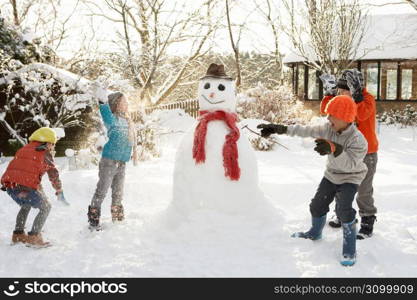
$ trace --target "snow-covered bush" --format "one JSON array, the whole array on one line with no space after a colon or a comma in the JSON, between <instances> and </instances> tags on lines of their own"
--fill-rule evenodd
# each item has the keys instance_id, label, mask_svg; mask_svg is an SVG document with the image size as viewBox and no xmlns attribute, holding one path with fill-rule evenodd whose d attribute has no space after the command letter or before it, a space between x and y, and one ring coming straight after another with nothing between
<instances>
[{"instance_id":1,"label":"snow-covered bush","mask_svg":"<svg viewBox=\"0 0 417 300\"><path fill-rule=\"evenodd\" d=\"M405 108L401 110L399 109L391 109L390 111L382 113L381 115L378 115L378 120L382 123L384 123L388 125L401 125L402 127L409 126L417 126L417 112L415 108L409 104L407 104Z\"/></svg>"},{"instance_id":2,"label":"snow-covered bush","mask_svg":"<svg viewBox=\"0 0 417 300\"><path fill-rule=\"evenodd\" d=\"M274 149L275 149L276 143L275 144L275 139L276 138L272 137L265 138L258 136L254 137L249 137L249 140L253 148L257 151L270 151Z\"/></svg>"},{"instance_id":3,"label":"snow-covered bush","mask_svg":"<svg viewBox=\"0 0 417 300\"><path fill-rule=\"evenodd\" d=\"M8 61L12 60L16 60L24 64L35 62L46 62L50 61L53 55L53 51L48 47L42 45L40 39L36 38L27 30L22 31L14 25L10 24L0 15L0 61L0 75L5 67Z\"/></svg>"},{"instance_id":4,"label":"snow-covered bush","mask_svg":"<svg viewBox=\"0 0 417 300\"><path fill-rule=\"evenodd\" d=\"M247 137L252 146L255 151L269 151L274 150L278 146L279 148L279 139L277 135L272 135L266 138L260 136L260 130L256 129L259 124L267 122L264 120L258 119L254 120L250 119L244 119L239 123L239 127L241 132L241 137Z\"/></svg>"},{"instance_id":5,"label":"snow-covered bush","mask_svg":"<svg viewBox=\"0 0 417 300\"><path fill-rule=\"evenodd\" d=\"M161 130L156 119L146 115L143 110L138 110L134 115L135 127L136 131L137 149L138 153L137 153L139 161L147 160L153 157L160 157L159 139L159 135Z\"/></svg>"},{"instance_id":6,"label":"snow-covered bush","mask_svg":"<svg viewBox=\"0 0 417 300\"><path fill-rule=\"evenodd\" d=\"M237 111L240 116L245 119L262 119L274 123L295 124L293 123L303 124L307 123L313 116L313 112L305 108L302 102L297 99L292 93L291 88L284 86L280 86L276 89L272 90L265 88L262 84L258 84L258 86L248 90L243 93L238 95L238 102Z\"/></svg>"},{"instance_id":7,"label":"snow-covered bush","mask_svg":"<svg viewBox=\"0 0 417 300\"><path fill-rule=\"evenodd\" d=\"M6 71L0 79L0 122L7 131L10 137L18 140L21 144L25 144L27 136L31 134L36 129L43 126L64 128L79 127L85 126L85 121L82 117L83 114L91 111L91 105L96 101L91 93L89 85L87 81L75 75L64 70L57 69L49 65L37 63L28 65L18 69L17 71ZM13 60L8 63L15 63Z\"/></svg>"}]
</instances>

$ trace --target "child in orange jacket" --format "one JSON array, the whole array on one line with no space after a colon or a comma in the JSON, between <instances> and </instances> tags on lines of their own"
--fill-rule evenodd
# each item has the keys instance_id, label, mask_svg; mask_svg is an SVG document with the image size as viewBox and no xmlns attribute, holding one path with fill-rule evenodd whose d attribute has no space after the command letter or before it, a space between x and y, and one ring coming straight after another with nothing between
<instances>
[{"instance_id":1,"label":"child in orange jacket","mask_svg":"<svg viewBox=\"0 0 417 300\"><path fill-rule=\"evenodd\" d=\"M25 243L32 246L41 247L49 246L49 242L43 241L41 231L49 214L51 207L43 190L41 184L41 178L46 172L59 198L64 199L61 181L59 177L59 173L55 166L52 153L57 139L55 131L50 128L44 127L35 131L29 138L29 143L18 150L14 158L9 164L1 179L2 190L6 191L11 198L21 207L16 219L16 223L12 238L12 243ZM35 217L31 231L27 235L24 231L27 218L31 208L35 208L39 209L39 214Z\"/></svg>"}]
</instances>

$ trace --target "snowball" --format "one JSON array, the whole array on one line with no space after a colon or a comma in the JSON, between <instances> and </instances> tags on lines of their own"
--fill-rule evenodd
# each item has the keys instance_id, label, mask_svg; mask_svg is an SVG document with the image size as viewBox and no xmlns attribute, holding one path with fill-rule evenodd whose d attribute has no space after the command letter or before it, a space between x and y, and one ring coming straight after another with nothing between
<instances>
[{"instance_id":1,"label":"snowball","mask_svg":"<svg viewBox=\"0 0 417 300\"><path fill-rule=\"evenodd\" d=\"M105 102L107 101L108 91L104 86L97 82L94 82L91 86L91 91L94 97Z\"/></svg>"},{"instance_id":2,"label":"snowball","mask_svg":"<svg viewBox=\"0 0 417 300\"><path fill-rule=\"evenodd\" d=\"M103 136L99 136L95 144L96 147L99 148L97 147L102 147L104 146L106 142L106 138Z\"/></svg>"},{"instance_id":3,"label":"snowball","mask_svg":"<svg viewBox=\"0 0 417 300\"><path fill-rule=\"evenodd\" d=\"M73 157L75 155L75 151L72 149L69 148L65 150L65 153L66 157Z\"/></svg>"},{"instance_id":4,"label":"snowball","mask_svg":"<svg viewBox=\"0 0 417 300\"><path fill-rule=\"evenodd\" d=\"M36 32L31 31L29 28L25 28L23 33L22 36L22 40L25 41L30 42L30 43L34 40L38 38L35 33Z\"/></svg>"},{"instance_id":5,"label":"snowball","mask_svg":"<svg viewBox=\"0 0 417 300\"><path fill-rule=\"evenodd\" d=\"M52 130L54 130L56 134L58 139L60 139L64 137L65 137L65 132L63 128L52 128Z\"/></svg>"}]
</instances>

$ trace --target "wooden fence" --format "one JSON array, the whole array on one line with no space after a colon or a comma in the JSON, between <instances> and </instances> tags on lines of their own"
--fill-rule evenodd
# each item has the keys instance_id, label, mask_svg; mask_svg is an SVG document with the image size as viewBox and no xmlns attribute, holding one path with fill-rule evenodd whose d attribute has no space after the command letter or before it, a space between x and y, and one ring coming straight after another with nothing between
<instances>
[{"instance_id":1,"label":"wooden fence","mask_svg":"<svg viewBox=\"0 0 417 300\"><path fill-rule=\"evenodd\" d=\"M197 99L192 99L188 100L182 101L166 104L146 107L145 110L146 114L149 114L156 110L166 110L183 109L186 113L195 118L197 118L199 109L199 104Z\"/></svg>"}]
</instances>

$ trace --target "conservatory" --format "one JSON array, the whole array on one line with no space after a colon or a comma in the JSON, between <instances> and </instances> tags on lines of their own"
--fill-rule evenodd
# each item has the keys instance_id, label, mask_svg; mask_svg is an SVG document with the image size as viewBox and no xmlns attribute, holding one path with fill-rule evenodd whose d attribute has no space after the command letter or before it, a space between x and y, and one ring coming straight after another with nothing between
<instances>
[{"instance_id":1,"label":"conservatory","mask_svg":"<svg viewBox=\"0 0 417 300\"><path fill-rule=\"evenodd\" d=\"M380 105L379 109L385 109L404 105L399 103L417 103L417 14L401 14L403 15L375 16L368 18L369 27L361 44L353 66L361 70L363 74L367 90L374 95ZM304 63L305 59L295 53L291 53L284 59L284 63L291 69L292 79L292 86L294 93L304 100L321 100L323 96L323 87L317 71Z\"/></svg>"}]
</instances>

